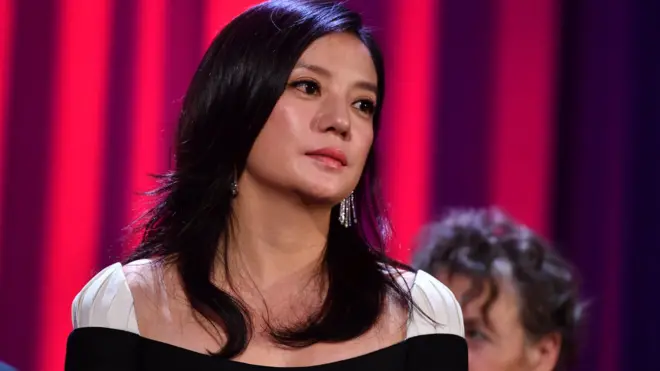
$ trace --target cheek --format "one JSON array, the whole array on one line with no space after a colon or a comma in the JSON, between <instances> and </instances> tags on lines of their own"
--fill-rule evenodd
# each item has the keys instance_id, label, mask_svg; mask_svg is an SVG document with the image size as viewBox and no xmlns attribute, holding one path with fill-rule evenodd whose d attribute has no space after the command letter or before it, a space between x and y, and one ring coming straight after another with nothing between
<instances>
[{"instance_id":1,"label":"cheek","mask_svg":"<svg viewBox=\"0 0 660 371\"><path fill-rule=\"evenodd\" d=\"M515 341L495 344L487 342L468 341L469 353L469 370L472 371L513 371L519 369L521 357L523 356L521 349Z\"/></svg>"},{"instance_id":2,"label":"cheek","mask_svg":"<svg viewBox=\"0 0 660 371\"><path fill-rule=\"evenodd\" d=\"M356 147L356 151L362 161L362 166L363 166L372 147L374 135L372 127L366 127L360 128L357 132L355 136Z\"/></svg>"},{"instance_id":3,"label":"cheek","mask_svg":"<svg viewBox=\"0 0 660 371\"><path fill-rule=\"evenodd\" d=\"M310 121L304 106L294 104L289 98L284 96L278 101L264 127L264 130L272 131L283 135L300 133L305 128L305 124Z\"/></svg>"},{"instance_id":4,"label":"cheek","mask_svg":"<svg viewBox=\"0 0 660 371\"><path fill-rule=\"evenodd\" d=\"M267 159L281 158L277 161L282 162L281 156L285 159L292 158L287 153L298 150L304 139L305 129L305 122L309 122L305 110L295 106L290 100L283 96L273 109L267 121L258 136L253 147L253 151L259 153L261 158L267 162L272 162Z\"/></svg>"},{"instance_id":5,"label":"cheek","mask_svg":"<svg viewBox=\"0 0 660 371\"><path fill-rule=\"evenodd\" d=\"M469 371L503 371L508 370L506 356L500 352L499 352L490 344L483 344L477 345L473 344L469 344Z\"/></svg>"}]
</instances>

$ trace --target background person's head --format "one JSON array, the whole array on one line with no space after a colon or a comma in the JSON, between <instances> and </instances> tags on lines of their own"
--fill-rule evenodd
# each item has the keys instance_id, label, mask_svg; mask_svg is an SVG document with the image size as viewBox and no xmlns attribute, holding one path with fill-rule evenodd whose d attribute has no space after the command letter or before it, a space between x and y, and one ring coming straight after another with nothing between
<instances>
[{"instance_id":1,"label":"background person's head","mask_svg":"<svg viewBox=\"0 0 660 371\"><path fill-rule=\"evenodd\" d=\"M413 260L414 267L431 273L450 287L462 306L470 358L470 371L501 371L528 370L541 371L560 370L575 358L578 332L583 318L584 304L580 302L575 272L546 241L496 208L476 210L454 210L438 222L428 225L423 232Z\"/></svg>"}]
</instances>

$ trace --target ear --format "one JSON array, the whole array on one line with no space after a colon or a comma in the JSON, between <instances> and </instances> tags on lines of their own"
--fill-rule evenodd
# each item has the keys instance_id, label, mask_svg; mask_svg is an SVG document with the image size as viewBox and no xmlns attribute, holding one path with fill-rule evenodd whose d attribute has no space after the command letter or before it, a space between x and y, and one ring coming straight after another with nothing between
<instances>
[{"instance_id":1,"label":"ear","mask_svg":"<svg viewBox=\"0 0 660 371\"><path fill-rule=\"evenodd\" d=\"M560 348L561 350L561 335L558 333L553 333L543 337L539 340L528 346L527 355L528 363L529 361L530 370L539 371L553 371L557 364Z\"/></svg>"}]
</instances>

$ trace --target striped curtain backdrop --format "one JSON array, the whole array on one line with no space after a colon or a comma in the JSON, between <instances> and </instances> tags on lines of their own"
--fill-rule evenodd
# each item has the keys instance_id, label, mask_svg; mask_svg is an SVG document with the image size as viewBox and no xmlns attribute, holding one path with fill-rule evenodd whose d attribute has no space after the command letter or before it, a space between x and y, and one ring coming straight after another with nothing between
<instances>
[{"instance_id":1,"label":"striped curtain backdrop","mask_svg":"<svg viewBox=\"0 0 660 371\"><path fill-rule=\"evenodd\" d=\"M379 147L381 171L397 234L390 254L408 262L415 235L421 224L441 215L447 207L498 205L551 240L580 268L585 294L592 302L580 370L649 370L659 366L660 334L657 263L660 257L656 232L660 226L660 150L660 3L642 0L616 1L580 0L349 0L347 4L362 12L384 47L388 77L383 126ZM163 172L170 167L172 137L182 96L202 54L218 29L257 0L0 0L0 358L22 370L62 370L66 338L71 329L70 304L75 294L94 273L126 253L132 242L123 240L125 227L148 205L136 194L155 186L147 174Z\"/></svg>"}]
</instances>

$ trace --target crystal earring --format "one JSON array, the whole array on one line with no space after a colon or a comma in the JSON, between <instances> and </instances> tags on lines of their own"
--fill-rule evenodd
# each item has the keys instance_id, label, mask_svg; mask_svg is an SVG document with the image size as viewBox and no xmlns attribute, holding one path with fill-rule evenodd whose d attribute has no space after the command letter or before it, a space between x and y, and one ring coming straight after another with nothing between
<instances>
[{"instance_id":1,"label":"crystal earring","mask_svg":"<svg viewBox=\"0 0 660 371\"><path fill-rule=\"evenodd\" d=\"M347 228L357 223L357 218L355 208L354 198L354 194L352 191L349 196L342 200L340 204L339 216L339 220L340 224Z\"/></svg>"},{"instance_id":2,"label":"crystal earring","mask_svg":"<svg viewBox=\"0 0 660 371\"><path fill-rule=\"evenodd\" d=\"M231 191L232 197L236 197L238 193L237 174L236 170L234 170L234 174L233 179L230 185L230 189Z\"/></svg>"}]
</instances>

